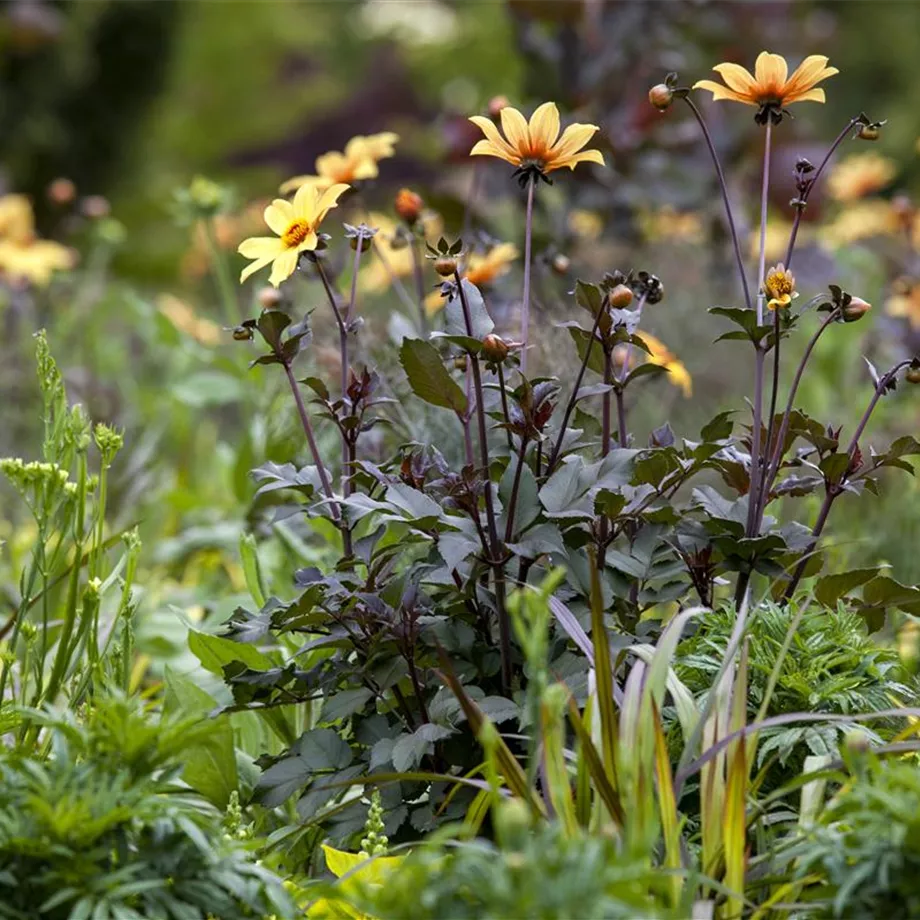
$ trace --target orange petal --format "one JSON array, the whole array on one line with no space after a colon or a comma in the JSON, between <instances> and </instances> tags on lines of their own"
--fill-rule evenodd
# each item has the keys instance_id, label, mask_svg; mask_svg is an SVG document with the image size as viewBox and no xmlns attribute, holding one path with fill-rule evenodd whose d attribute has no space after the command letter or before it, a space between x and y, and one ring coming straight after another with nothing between
<instances>
[{"instance_id":1,"label":"orange petal","mask_svg":"<svg viewBox=\"0 0 920 920\"><path fill-rule=\"evenodd\" d=\"M591 139L598 130L598 126L590 124L573 124L566 128L561 137L549 152L549 158L554 159L567 157L582 149Z\"/></svg>"},{"instance_id":2,"label":"orange petal","mask_svg":"<svg viewBox=\"0 0 920 920\"><path fill-rule=\"evenodd\" d=\"M712 80L705 79L698 81L694 84L693 89L699 89L711 92L714 100L727 100L739 102L750 105L758 105L751 98L744 96L729 88Z\"/></svg>"},{"instance_id":3,"label":"orange petal","mask_svg":"<svg viewBox=\"0 0 920 920\"><path fill-rule=\"evenodd\" d=\"M825 91L821 88L816 88L800 93L795 93L785 98L785 104L787 105L798 102L807 101L812 101L820 103L826 103Z\"/></svg>"},{"instance_id":4,"label":"orange petal","mask_svg":"<svg viewBox=\"0 0 920 920\"><path fill-rule=\"evenodd\" d=\"M554 102L547 102L538 107L533 114L528 125L528 131L532 147L536 150L548 150L556 143L560 129L560 115Z\"/></svg>"},{"instance_id":5,"label":"orange petal","mask_svg":"<svg viewBox=\"0 0 920 920\"><path fill-rule=\"evenodd\" d=\"M496 149L504 152L493 154L497 156L501 156L506 159L511 156L515 155L515 151L501 135L496 126L491 119L481 116L473 116L468 119L482 130L488 141L492 143Z\"/></svg>"},{"instance_id":6,"label":"orange petal","mask_svg":"<svg viewBox=\"0 0 920 920\"><path fill-rule=\"evenodd\" d=\"M527 122L519 111L507 105L500 113L503 130L510 146L519 155L526 156L530 148L530 141Z\"/></svg>"},{"instance_id":7,"label":"orange petal","mask_svg":"<svg viewBox=\"0 0 920 920\"><path fill-rule=\"evenodd\" d=\"M547 171L568 166L572 171L580 162L592 162L601 165L606 165L602 153L597 149L580 152L569 156L562 160L557 160L551 164L547 164Z\"/></svg>"},{"instance_id":8,"label":"orange petal","mask_svg":"<svg viewBox=\"0 0 920 920\"><path fill-rule=\"evenodd\" d=\"M788 71L787 63L782 56L764 51L759 54L755 63L755 79L759 89L779 89L786 83Z\"/></svg>"},{"instance_id":9,"label":"orange petal","mask_svg":"<svg viewBox=\"0 0 920 920\"><path fill-rule=\"evenodd\" d=\"M498 147L490 140L484 139L477 142L470 152L470 156L486 155L498 157L516 166L520 164L521 160L518 156L509 153Z\"/></svg>"},{"instance_id":10,"label":"orange petal","mask_svg":"<svg viewBox=\"0 0 920 920\"><path fill-rule=\"evenodd\" d=\"M717 65L712 69L719 73L728 87L738 93L746 95L753 94L756 88L755 80L748 70L740 65L728 62Z\"/></svg>"}]
</instances>

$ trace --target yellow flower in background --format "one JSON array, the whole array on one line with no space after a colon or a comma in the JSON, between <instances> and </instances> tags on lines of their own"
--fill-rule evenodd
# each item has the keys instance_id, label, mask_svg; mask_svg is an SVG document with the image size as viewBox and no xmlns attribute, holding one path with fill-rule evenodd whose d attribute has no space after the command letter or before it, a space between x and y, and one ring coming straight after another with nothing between
<instances>
[{"instance_id":1,"label":"yellow flower in background","mask_svg":"<svg viewBox=\"0 0 920 920\"><path fill-rule=\"evenodd\" d=\"M29 199L25 195L12 194L0 198L0 275L14 283L27 283L40 287L48 286L54 271L71 269L75 263L75 254L73 250L53 241L39 239L35 234L33 211Z\"/></svg>"},{"instance_id":2,"label":"yellow flower in background","mask_svg":"<svg viewBox=\"0 0 920 920\"><path fill-rule=\"evenodd\" d=\"M792 228L792 222L781 218L775 218L768 221L764 248L766 261L777 261L785 258ZM760 234L758 228L749 235L748 250L751 257L757 260L759 253ZM802 225L797 234L797 244L800 246L814 236L809 225Z\"/></svg>"},{"instance_id":3,"label":"yellow flower in background","mask_svg":"<svg viewBox=\"0 0 920 920\"><path fill-rule=\"evenodd\" d=\"M198 316L188 304L171 294L165 293L157 298L157 309L163 315L181 332L193 338L203 345L212 346L219 344L222 338L221 330L219 326L208 319Z\"/></svg>"},{"instance_id":4,"label":"yellow flower in background","mask_svg":"<svg viewBox=\"0 0 920 920\"><path fill-rule=\"evenodd\" d=\"M886 187L894 178L897 172L896 164L890 159L874 152L851 155L834 167L828 178L828 191L835 200L847 202L862 198Z\"/></svg>"},{"instance_id":5,"label":"yellow flower in background","mask_svg":"<svg viewBox=\"0 0 920 920\"><path fill-rule=\"evenodd\" d=\"M795 279L790 270L786 269L781 261L768 271L764 280L763 293L769 298L767 304L769 309L774 310L788 307L797 295L795 288Z\"/></svg>"},{"instance_id":6,"label":"yellow flower in background","mask_svg":"<svg viewBox=\"0 0 920 920\"><path fill-rule=\"evenodd\" d=\"M600 128L594 124L572 124L560 135L560 116L555 103L547 102L538 107L528 122L518 110L508 105L501 109L500 116L504 138L490 118L483 116L473 116L468 119L483 131L485 139L477 142L470 152L470 156L485 155L501 158L517 167L534 166L544 174L564 167L572 169L580 162L592 162L604 165L603 155L597 150L582 150Z\"/></svg>"},{"instance_id":7,"label":"yellow flower in background","mask_svg":"<svg viewBox=\"0 0 920 920\"><path fill-rule=\"evenodd\" d=\"M885 307L887 313L892 316L907 319L914 330L920 329L920 282L907 278L901 278L896 283L893 295L887 301Z\"/></svg>"},{"instance_id":8,"label":"yellow flower in background","mask_svg":"<svg viewBox=\"0 0 920 920\"><path fill-rule=\"evenodd\" d=\"M366 853L351 853L323 844L322 848L325 856L327 868L337 879L344 879L336 885L342 895L342 899L334 898L324 898L313 903L307 911L306 916L312 918L336 918L347 917L356 920L370 920L369 916L354 908L347 900L348 896L365 892L369 893L385 884L387 877L396 870L404 860L405 856L379 856L372 858Z\"/></svg>"},{"instance_id":9,"label":"yellow flower in background","mask_svg":"<svg viewBox=\"0 0 920 920\"><path fill-rule=\"evenodd\" d=\"M713 69L724 79L724 85L705 78L694 84L693 88L711 92L714 100L727 100L760 107L764 114L757 119L765 123L767 110L772 110L774 122L783 108L794 103L806 101L825 103L825 91L816 85L839 72L837 68L827 66L828 58L822 55L809 55L789 78L787 62L782 56L764 51L758 55L753 76L745 67L729 62L718 64Z\"/></svg>"},{"instance_id":10,"label":"yellow flower in background","mask_svg":"<svg viewBox=\"0 0 920 920\"><path fill-rule=\"evenodd\" d=\"M316 175L303 175L292 178L283 183L280 188L281 194L287 194L307 185L323 190L340 183L351 184L364 179L375 178L379 173L378 165L379 161L393 156L395 152L394 146L399 139L397 134L390 132L383 132L374 135L353 137L347 144L344 152L332 151L318 157L315 162Z\"/></svg>"},{"instance_id":11,"label":"yellow flower in background","mask_svg":"<svg viewBox=\"0 0 920 920\"><path fill-rule=\"evenodd\" d=\"M264 221L278 237L253 237L245 240L238 246L238 252L246 258L255 260L241 272L241 283L255 272L272 262L272 272L268 281L276 287L294 272L301 252L314 250L318 244L317 230L330 209L337 206L338 199L350 186L343 184L336 184L323 191L308 185L299 188L292 202L277 198L264 210Z\"/></svg>"},{"instance_id":12,"label":"yellow flower in background","mask_svg":"<svg viewBox=\"0 0 920 920\"><path fill-rule=\"evenodd\" d=\"M472 252L467 259L466 268L460 274L477 287L486 287L510 270L512 262L519 257L519 252L513 243L498 243L484 252ZM436 314L444 305L445 301L438 290L433 290L425 300L426 313L430 316Z\"/></svg>"},{"instance_id":13,"label":"yellow flower in background","mask_svg":"<svg viewBox=\"0 0 920 920\"><path fill-rule=\"evenodd\" d=\"M819 240L833 250L860 240L889 235L897 229L897 219L888 202L876 199L855 202L847 207L832 221L819 229Z\"/></svg>"},{"instance_id":14,"label":"yellow flower in background","mask_svg":"<svg viewBox=\"0 0 920 920\"><path fill-rule=\"evenodd\" d=\"M637 333L650 350L650 353L645 354L645 358L648 362L665 368L669 373L669 380L682 391L685 397L690 397L692 393L692 379L684 364L668 348L662 341L644 330Z\"/></svg>"},{"instance_id":15,"label":"yellow flower in background","mask_svg":"<svg viewBox=\"0 0 920 920\"><path fill-rule=\"evenodd\" d=\"M681 212L671 206L665 206L657 210L644 212L639 215L639 223L646 241L651 242L663 241L684 242L700 242L703 237L703 226L699 214L692 212Z\"/></svg>"},{"instance_id":16,"label":"yellow flower in background","mask_svg":"<svg viewBox=\"0 0 920 920\"><path fill-rule=\"evenodd\" d=\"M381 293L390 287L394 280L410 277L414 271L414 260L411 247L401 234L399 225L388 216L378 212L371 212L367 217L365 223L378 231L373 240L373 249L376 256L360 274L360 286L363 291L374 294ZM420 220L426 240L436 240L442 233L443 223L439 215L432 212L424 212Z\"/></svg>"},{"instance_id":17,"label":"yellow flower in background","mask_svg":"<svg viewBox=\"0 0 920 920\"><path fill-rule=\"evenodd\" d=\"M603 231L604 225L602 217L595 212L583 209L574 209L568 215L567 224L568 228L573 234L586 240L597 240Z\"/></svg>"}]
</instances>

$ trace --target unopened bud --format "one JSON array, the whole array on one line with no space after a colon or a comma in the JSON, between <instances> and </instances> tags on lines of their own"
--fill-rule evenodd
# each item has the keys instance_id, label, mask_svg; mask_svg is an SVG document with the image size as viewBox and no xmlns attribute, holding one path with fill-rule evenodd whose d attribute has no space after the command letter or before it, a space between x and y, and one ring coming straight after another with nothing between
<instances>
[{"instance_id":1,"label":"unopened bud","mask_svg":"<svg viewBox=\"0 0 920 920\"><path fill-rule=\"evenodd\" d=\"M454 368L459 371L464 372L467 370L467 355L458 355L453 360Z\"/></svg>"},{"instance_id":2,"label":"unopened bud","mask_svg":"<svg viewBox=\"0 0 920 920\"><path fill-rule=\"evenodd\" d=\"M434 262L434 268L437 274L443 277L449 277L455 274L457 270L457 263L455 258L445 255L441 255Z\"/></svg>"},{"instance_id":3,"label":"unopened bud","mask_svg":"<svg viewBox=\"0 0 920 920\"><path fill-rule=\"evenodd\" d=\"M253 339L253 331L249 327L240 325L235 327L234 328L232 334L235 341L248 341Z\"/></svg>"},{"instance_id":4,"label":"unopened bud","mask_svg":"<svg viewBox=\"0 0 920 920\"><path fill-rule=\"evenodd\" d=\"M871 308L871 304L858 297L852 297L848 304L843 308L842 313L845 322L854 322L860 320Z\"/></svg>"},{"instance_id":5,"label":"unopened bud","mask_svg":"<svg viewBox=\"0 0 920 920\"><path fill-rule=\"evenodd\" d=\"M857 134L857 138L866 141L877 141L880 136L880 127L875 124L866 125L862 124Z\"/></svg>"},{"instance_id":6,"label":"unopened bud","mask_svg":"<svg viewBox=\"0 0 920 920\"><path fill-rule=\"evenodd\" d=\"M672 103L673 99L673 91L663 82L652 87L649 91L648 97L651 104L660 111L664 111L668 109Z\"/></svg>"},{"instance_id":7,"label":"unopened bud","mask_svg":"<svg viewBox=\"0 0 920 920\"><path fill-rule=\"evenodd\" d=\"M424 204L423 200L421 196L407 188L403 188L398 193L395 200L395 209L398 216L408 224L413 224L417 221L421 214Z\"/></svg>"},{"instance_id":8,"label":"unopened bud","mask_svg":"<svg viewBox=\"0 0 920 920\"><path fill-rule=\"evenodd\" d=\"M350 246L353 251L357 251L358 249L360 238L360 248L362 253L367 251L371 248L373 241L373 237L361 235L361 236L355 236L350 239Z\"/></svg>"},{"instance_id":9,"label":"unopened bud","mask_svg":"<svg viewBox=\"0 0 920 920\"><path fill-rule=\"evenodd\" d=\"M509 346L502 338L494 334L490 334L485 336L482 342L483 350L483 354L487 361L494 363L500 363L507 358L509 351Z\"/></svg>"},{"instance_id":10,"label":"unopened bud","mask_svg":"<svg viewBox=\"0 0 920 920\"><path fill-rule=\"evenodd\" d=\"M510 104L506 96L502 95L497 95L490 100L487 107L487 111L490 118L497 120L500 116L501 111Z\"/></svg>"},{"instance_id":11,"label":"unopened bud","mask_svg":"<svg viewBox=\"0 0 920 920\"><path fill-rule=\"evenodd\" d=\"M611 306L616 309L625 309L632 303L633 297L633 292L626 284L618 284L609 292L609 302Z\"/></svg>"},{"instance_id":12,"label":"unopened bud","mask_svg":"<svg viewBox=\"0 0 920 920\"><path fill-rule=\"evenodd\" d=\"M54 180L49 184L47 191L48 200L57 205L66 205L72 203L76 197L76 186L70 179L62 177Z\"/></svg>"},{"instance_id":13,"label":"unopened bud","mask_svg":"<svg viewBox=\"0 0 920 920\"><path fill-rule=\"evenodd\" d=\"M279 290L271 285L261 288L258 294L258 300L261 306L265 309L273 309L278 307L283 300L283 296Z\"/></svg>"},{"instance_id":14,"label":"unopened bud","mask_svg":"<svg viewBox=\"0 0 920 920\"><path fill-rule=\"evenodd\" d=\"M81 211L87 217L93 219L100 219L108 216L111 210L110 204L104 196L98 195L91 195L84 198L81 203Z\"/></svg>"},{"instance_id":15,"label":"unopened bud","mask_svg":"<svg viewBox=\"0 0 920 920\"><path fill-rule=\"evenodd\" d=\"M569 272L571 265L571 260L564 254L558 253L553 256L551 263L551 267L554 273L558 275L565 275Z\"/></svg>"},{"instance_id":16,"label":"unopened bud","mask_svg":"<svg viewBox=\"0 0 920 920\"><path fill-rule=\"evenodd\" d=\"M920 367L915 368L910 366L905 375L905 379L912 384L920 384Z\"/></svg>"}]
</instances>

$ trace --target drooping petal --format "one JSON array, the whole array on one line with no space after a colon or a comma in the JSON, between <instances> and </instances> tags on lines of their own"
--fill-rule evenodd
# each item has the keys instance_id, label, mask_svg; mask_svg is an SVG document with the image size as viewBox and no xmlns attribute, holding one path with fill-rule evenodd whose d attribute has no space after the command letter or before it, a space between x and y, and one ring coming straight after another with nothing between
<instances>
[{"instance_id":1,"label":"drooping petal","mask_svg":"<svg viewBox=\"0 0 920 920\"><path fill-rule=\"evenodd\" d=\"M584 162L592 162L603 166L606 165L602 153L598 150L594 149L580 152L566 157L564 161L558 161L558 165L553 167L547 166L548 171L554 168L561 168L567 165L572 171L577 164Z\"/></svg>"},{"instance_id":2,"label":"drooping petal","mask_svg":"<svg viewBox=\"0 0 920 920\"><path fill-rule=\"evenodd\" d=\"M728 62L714 66L713 70L719 73L728 87L738 93L746 96L754 93L756 86L755 78L747 69L737 64Z\"/></svg>"},{"instance_id":3,"label":"drooping petal","mask_svg":"<svg viewBox=\"0 0 920 920\"><path fill-rule=\"evenodd\" d=\"M591 139L598 130L598 126L590 124L573 124L566 128L559 140L549 152L549 158L558 159L567 157L582 149Z\"/></svg>"},{"instance_id":4,"label":"drooping petal","mask_svg":"<svg viewBox=\"0 0 920 920\"><path fill-rule=\"evenodd\" d=\"M266 256L253 262L242 270L240 277L240 283L245 282L251 275L260 270L273 261L273 256Z\"/></svg>"},{"instance_id":5,"label":"drooping petal","mask_svg":"<svg viewBox=\"0 0 920 920\"><path fill-rule=\"evenodd\" d=\"M531 146L534 152L541 151L547 151L556 143L560 129L560 118L558 110L554 102L548 102L539 106L534 112L529 122L528 130Z\"/></svg>"},{"instance_id":6,"label":"drooping petal","mask_svg":"<svg viewBox=\"0 0 920 920\"><path fill-rule=\"evenodd\" d=\"M351 187L347 184L339 183L325 190L318 199L316 206L315 218L316 224L322 221L328 211L332 208L337 206L339 198Z\"/></svg>"},{"instance_id":7,"label":"drooping petal","mask_svg":"<svg viewBox=\"0 0 920 920\"><path fill-rule=\"evenodd\" d=\"M243 240L240 244L237 251L246 258L254 259L273 258L285 248L281 239L277 237L254 237Z\"/></svg>"},{"instance_id":8,"label":"drooping petal","mask_svg":"<svg viewBox=\"0 0 920 920\"><path fill-rule=\"evenodd\" d=\"M332 151L317 157L315 164L317 174L331 179L339 182L343 176L349 176L359 153L346 155L336 151ZM356 139L352 139L349 144L353 144Z\"/></svg>"},{"instance_id":9,"label":"drooping petal","mask_svg":"<svg viewBox=\"0 0 920 920\"><path fill-rule=\"evenodd\" d=\"M272 268L272 272L269 279L270 284L276 287L283 281L289 277L296 269L299 257L299 251L293 248L286 250L278 255L274 260Z\"/></svg>"},{"instance_id":10,"label":"drooping petal","mask_svg":"<svg viewBox=\"0 0 920 920\"><path fill-rule=\"evenodd\" d=\"M272 231L280 236L283 234L293 218L293 211L291 203L284 199L276 199L264 209L263 216L265 222Z\"/></svg>"},{"instance_id":11,"label":"drooping petal","mask_svg":"<svg viewBox=\"0 0 920 920\"><path fill-rule=\"evenodd\" d=\"M496 126L491 119L481 116L473 116L468 119L483 131L486 138L494 145L497 150L503 151L503 154L494 154L505 159L516 156L516 152L501 135Z\"/></svg>"},{"instance_id":12,"label":"drooping petal","mask_svg":"<svg viewBox=\"0 0 920 920\"><path fill-rule=\"evenodd\" d=\"M755 63L755 79L760 93L778 91L786 83L788 71L787 63L782 56L764 51L759 54Z\"/></svg>"},{"instance_id":13,"label":"drooping petal","mask_svg":"<svg viewBox=\"0 0 920 920\"><path fill-rule=\"evenodd\" d=\"M695 82L693 89L699 89L711 92L714 100L727 100L739 102L750 105L756 105L758 104L750 98L712 80L706 79Z\"/></svg>"},{"instance_id":14,"label":"drooping petal","mask_svg":"<svg viewBox=\"0 0 920 920\"><path fill-rule=\"evenodd\" d=\"M500 114L503 130L509 144L517 154L523 157L527 156L531 147L527 122L519 111L510 106L506 106L502 109Z\"/></svg>"},{"instance_id":15,"label":"drooping petal","mask_svg":"<svg viewBox=\"0 0 920 920\"><path fill-rule=\"evenodd\" d=\"M821 103L825 103L826 99L824 88L815 88L802 93L794 94L785 99L785 105L797 102L808 101L812 101Z\"/></svg>"}]
</instances>

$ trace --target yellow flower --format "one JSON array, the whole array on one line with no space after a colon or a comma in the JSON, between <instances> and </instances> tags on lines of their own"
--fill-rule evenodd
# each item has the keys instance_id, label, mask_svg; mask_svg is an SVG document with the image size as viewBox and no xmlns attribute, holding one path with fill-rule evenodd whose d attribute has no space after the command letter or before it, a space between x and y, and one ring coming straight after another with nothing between
<instances>
[{"instance_id":1,"label":"yellow flower","mask_svg":"<svg viewBox=\"0 0 920 920\"><path fill-rule=\"evenodd\" d=\"M401 279L411 276L414 271L414 259L409 242L402 244L398 233L399 227L390 217L378 212L371 212L365 222L378 231L373 240L373 247L377 257L361 272L360 283L362 290L371 293L381 293L389 288L394 278ZM443 223L439 216L431 212L425 212L420 220L426 239L435 240L441 235Z\"/></svg>"},{"instance_id":2,"label":"yellow flower","mask_svg":"<svg viewBox=\"0 0 920 920\"><path fill-rule=\"evenodd\" d=\"M504 138L490 118L474 115L468 119L482 130L486 139L478 141L470 152L470 156L485 155L498 157L517 167L533 166L545 173L565 167L572 169L580 162L593 162L604 166L604 158L599 150L581 151L599 129L592 124L572 124L560 135L560 116L555 103L547 102L537 108L528 123L520 112L509 105L501 109L500 115Z\"/></svg>"},{"instance_id":3,"label":"yellow flower","mask_svg":"<svg viewBox=\"0 0 920 920\"><path fill-rule=\"evenodd\" d=\"M519 257L518 249L512 243L498 243L484 253L474 252L469 255L466 267L462 274L469 281L478 287L487 286L508 272L513 261ZM433 290L425 300L426 313L430 316L434 315L443 307L445 302L439 290Z\"/></svg>"},{"instance_id":4,"label":"yellow flower","mask_svg":"<svg viewBox=\"0 0 920 920\"><path fill-rule=\"evenodd\" d=\"M326 918L347 917L356 920L370 920L368 916L348 903L348 897L382 886L385 882L388 875L395 871L404 860L405 856L379 857L370 858L365 852L356 854L338 850L324 844L323 849L328 870L338 878L347 877L336 885L341 894L341 899L324 898L313 903L307 911L306 916L312 918Z\"/></svg>"},{"instance_id":5,"label":"yellow flower","mask_svg":"<svg viewBox=\"0 0 920 920\"><path fill-rule=\"evenodd\" d=\"M655 211L650 211L640 214L640 225L646 240L652 242L662 240L675 242L679 241L692 242L699 242L703 235L703 226L698 214L691 212L681 212L670 206L665 206Z\"/></svg>"},{"instance_id":6,"label":"yellow flower","mask_svg":"<svg viewBox=\"0 0 920 920\"><path fill-rule=\"evenodd\" d=\"M669 380L683 392L684 396L688 397L692 396L692 380L685 366L667 347L662 341L645 331L641 331L637 334L650 349L650 353L641 352L637 349L632 349L630 355L630 364L637 356L637 352L644 354L646 362L663 367L669 372ZM625 349L627 346L618 346L618 349Z\"/></svg>"},{"instance_id":7,"label":"yellow flower","mask_svg":"<svg viewBox=\"0 0 920 920\"><path fill-rule=\"evenodd\" d=\"M904 277L896 283L895 292L886 303L886 311L889 315L906 318L914 330L920 329L920 283Z\"/></svg>"},{"instance_id":8,"label":"yellow flower","mask_svg":"<svg viewBox=\"0 0 920 920\"><path fill-rule=\"evenodd\" d=\"M595 212L583 209L575 209L570 212L567 221L568 229L577 236L587 240L597 240L603 231L604 225L602 217Z\"/></svg>"},{"instance_id":9,"label":"yellow flower","mask_svg":"<svg viewBox=\"0 0 920 920\"><path fill-rule=\"evenodd\" d=\"M0 237L22 242L31 240L35 236L33 211L28 197L20 194L11 194L0 197Z\"/></svg>"},{"instance_id":10,"label":"yellow flower","mask_svg":"<svg viewBox=\"0 0 920 920\"><path fill-rule=\"evenodd\" d=\"M816 87L818 83L839 72L837 68L827 66L828 58L822 55L809 55L788 78L788 64L782 56L764 51L758 55L753 76L746 68L734 63L721 63L712 68L725 80L724 85L711 80L699 80L693 88L712 92L714 100L729 100L760 107L759 121L765 122L768 112L777 121L783 108L794 103L806 101L825 102L824 90Z\"/></svg>"},{"instance_id":11,"label":"yellow flower","mask_svg":"<svg viewBox=\"0 0 920 920\"><path fill-rule=\"evenodd\" d=\"M212 346L219 344L222 337L220 327L208 319L197 316L194 310L182 300L168 293L163 293L157 300L157 308L179 331L194 338L203 345Z\"/></svg>"},{"instance_id":12,"label":"yellow flower","mask_svg":"<svg viewBox=\"0 0 920 920\"><path fill-rule=\"evenodd\" d=\"M797 295L795 291L795 280L790 270L786 269L781 261L768 271L764 281L763 292L769 299L766 305L772 310L788 307Z\"/></svg>"},{"instance_id":13,"label":"yellow flower","mask_svg":"<svg viewBox=\"0 0 920 920\"><path fill-rule=\"evenodd\" d=\"M394 132L383 132L374 135L353 137L347 144L344 152L332 151L318 157L315 162L316 175L301 175L288 180L280 186L281 194L286 194L296 190L306 184L323 190L339 183L352 184L357 181L374 178L379 174L378 161L395 155L394 145L400 139Z\"/></svg>"},{"instance_id":14,"label":"yellow flower","mask_svg":"<svg viewBox=\"0 0 920 920\"><path fill-rule=\"evenodd\" d=\"M839 201L852 201L879 191L890 183L898 171L893 160L873 152L850 156L834 167L828 179L828 190L831 196Z\"/></svg>"},{"instance_id":15,"label":"yellow flower","mask_svg":"<svg viewBox=\"0 0 920 920\"><path fill-rule=\"evenodd\" d=\"M255 260L241 272L241 283L256 271L272 262L272 272L268 282L276 287L294 272L301 252L314 250L318 244L317 229L330 209L337 206L338 199L350 186L343 184L336 184L323 191L307 185L299 188L292 202L277 198L264 210L264 221L278 237L253 237L245 240L238 246L238 252L245 257Z\"/></svg>"},{"instance_id":16,"label":"yellow flower","mask_svg":"<svg viewBox=\"0 0 920 920\"><path fill-rule=\"evenodd\" d=\"M876 199L856 202L848 206L832 221L821 228L819 237L823 243L833 250L860 240L889 235L897 229L897 217L892 211L888 202Z\"/></svg>"},{"instance_id":17,"label":"yellow flower","mask_svg":"<svg viewBox=\"0 0 920 920\"><path fill-rule=\"evenodd\" d=\"M0 198L0 275L14 283L28 283L41 287L48 285L54 271L73 268L75 256L72 250L56 242L38 239L35 234L33 211L28 198L24 195L12 194Z\"/></svg>"}]
</instances>

